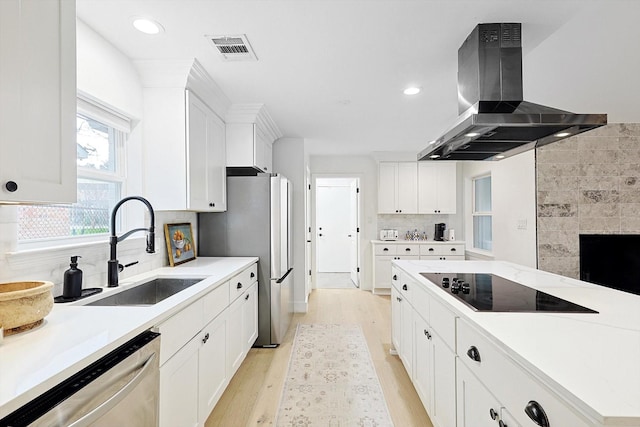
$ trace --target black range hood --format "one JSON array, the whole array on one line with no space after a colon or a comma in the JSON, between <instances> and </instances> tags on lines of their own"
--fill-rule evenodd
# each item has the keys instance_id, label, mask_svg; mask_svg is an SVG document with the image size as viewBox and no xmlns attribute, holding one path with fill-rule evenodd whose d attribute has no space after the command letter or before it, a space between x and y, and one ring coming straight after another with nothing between
<instances>
[{"instance_id":1,"label":"black range hood","mask_svg":"<svg viewBox=\"0 0 640 427\"><path fill-rule=\"evenodd\" d=\"M578 114L523 101L521 23L495 23L491 24L479 24L467 38L458 51L458 101L460 118L452 127L418 154L418 160L497 160L569 137L607 124L607 114Z\"/></svg>"}]
</instances>

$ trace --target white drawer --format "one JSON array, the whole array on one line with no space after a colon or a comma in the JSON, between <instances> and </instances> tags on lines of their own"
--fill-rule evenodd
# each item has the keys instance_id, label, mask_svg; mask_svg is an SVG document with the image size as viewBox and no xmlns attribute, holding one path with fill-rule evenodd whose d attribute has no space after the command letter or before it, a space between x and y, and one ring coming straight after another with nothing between
<instances>
[{"instance_id":1,"label":"white drawer","mask_svg":"<svg viewBox=\"0 0 640 427\"><path fill-rule=\"evenodd\" d=\"M225 310L229 303L229 290L230 282L227 281L203 297L203 325L207 324Z\"/></svg>"},{"instance_id":2,"label":"white drawer","mask_svg":"<svg viewBox=\"0 0 640 427\"><path fill-rule=\"evenodd\" d=\"M375 246L374 244L375 250L375 254L376 256L387 255L396 255L396 250L397 248L395 244L381 245L383 244L376 244Z\"/></svg>"},{"instance_id":3,"label":"white drawer","mask_svg":"<svg viewBox=\"0 0 640 427\"><path fill-rule=\"evenodd\" d=\"M431 256L420 256L420 260L441 260L458 261L465 260L465 256L461 256L453 255L455 256L443 255L433 255Z\"/></svg>"},{"instance_id":4,"label":"white drawer","mask_svg":"<svg viewBox=\"0 0 640 427\"><path fill-rule=\"evenodd\" d=\"M391 272L391 282L392 286L396 288L399 292L400 288L401 273L398 268L392 265Z\"/></svg>"},{"instance_id":5,"label":"white drawer","mask_svg":"<svg viewBox=\"0 0 640 427\"><path fill-rule=\"evenodd\" d=\"M252 265L237 275L232 278L229 282L230 283L229 290L229 303L233 302L236 298L243 294L250 286L253 283L257 280L257 263Z\"/></svg>"},{"instance_id":6,"label":"white drawer","mask_svg":"<svg viewBox=\"0 0 640 427\"><path fill-rule=\"evenodd\" d=\"M458 339L457 337L458 354L460 359L496 397L508 410L514 419L524 427L536 425L524 412L526 406L532 401L537 402L546 414L550 425L556 426L586 427L594 424L587 421L565 402L555 393L535 379L522 367L517 364L479 332L462 319L458 318L457 323ZM476 349L479 361L473 360L468 353L472 347Z\"/></svg>"},{"instance_id":7,"label":"white drawer","mask_svg":"<svg viewBox=\"0 0 640 427\"><path fill-rule=\"evenodd\" d=\"M418 244L399 244L396 248L396 255L399 256L419 256L420 254L420 245Z\"/></svg>"},{"instance_id":8,"label":"white drawer","mask_svg":"<svg viewBox=\"0 0 640 427\"><path fill-rule=\"evenodd\" d=\"M200 331L204 325L203 320L203 298L195 302L160 324L156 328L161 335L160 346L160 366L171 357Z\"/></svg>"},{"instance_id":9,"label":"white drawer","mask_svg":"<svg viewBox=\"0 0 640 427\"><path fill-rule=\"evenodd\" d=\"M452 256L456 255L464 257L464 244L452 244L445 243L441 244L426 244L420 245L420 256Z\"/></svg>"},{"instance_id":10,"label":"white drawer","mask_svg":"<svg viewBox=\"0 0 640 427\"><path fill-rule=\"evenodd\" d=\"M428 293L421 284L415 284L412 290L412 304L414 309L424 320L429 321L429 300L430 298Z\"/></svg>"},{"instance_id":11,"label":"white drawer","mask_svg":"<svg viewBox=\"0 0 640 427\"><path fill-rule=\"evenodd\" d=\"M420 286L407 274L401 271L400 277L400 281L398 289L401 295L407 302L412 303L412 293L415 287Z\"/></svg>"},{"instance_id":12,"label":"white drawer","mask_svg":"<svg viewBox=\"0 0 640 427\"><path fill-rule=\"evenodd\" d=\"M456 317L454 313L446 308L444 304L440 303L436 298L429 298L429 322L433 329L451 349L455 352L456 348Z\"/></svg>"}]
</instances>

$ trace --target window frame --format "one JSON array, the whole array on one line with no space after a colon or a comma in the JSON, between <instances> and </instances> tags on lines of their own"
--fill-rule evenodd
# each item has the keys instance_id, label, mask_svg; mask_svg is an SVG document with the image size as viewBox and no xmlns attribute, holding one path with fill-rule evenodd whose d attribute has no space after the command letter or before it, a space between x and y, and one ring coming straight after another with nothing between
<instances>
[{"instance_id":1,"label":"window frame","mask_svg":"<svg viewBox=\"0 0 640 427\"><path fill-rule=\"evenodd\" d=\"M90 96L79 92L77 96L77 108L76 115L85 116L101 123L115 130L114 138L115 150L115 171L100 171L90 167L77 166L77 174L76 187L79 179L97 180L107 182L117 183L120 188L120 198L127 194L127 167L126 142L132 130L132 119L119 112ZM25 251L52 248L62 246L77 245L108 241L109 232L103 233L80 235L72 235L20 240L16 234L17 250ZM117 227L119 229L126 227L127 215L120 215ZM20 221L18 216L17 221Z\"/></svg>"},{"instance_id":2,"label":"window frame","mask_svg":"<svg viewBox=\"0 0 640 427\"><path fill-rule=\"evenodd\" d=\"M476 176L471 179L472 185L471 194L472 198L471 203L471 217L472 215L471 226L472 230L471 237L471 242L473 250L488 254L492 254L493 248L493 212L492 214L493 206L492 199L493 195L493 191L490 192L490 200L491 210L487 211L476 211L476 196L477 198L476 185L477 181L488 178L490 179L490 188L491 190L492 178L491 172ZM475 217L488 217L491 222L491 249L482 248L476 246L475 235L476 235L475 222Z\"/></svg>"}]
</instances>

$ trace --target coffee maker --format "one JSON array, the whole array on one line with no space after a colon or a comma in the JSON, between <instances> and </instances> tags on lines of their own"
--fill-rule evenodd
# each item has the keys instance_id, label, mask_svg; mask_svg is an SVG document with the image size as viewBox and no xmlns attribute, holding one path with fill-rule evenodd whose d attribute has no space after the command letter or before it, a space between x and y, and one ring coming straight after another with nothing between
<instances>
[{"instance_id":1,"label":"coffee maker","mask_svg":"<svg viewBox=\"0 0 640 427\"><path fill-rule=\"evenodd\" d=\"M444 241L444 235L446 227L446 223L436 223L435 225L434 238L435 241Z\"/></svg>"}]
</instances>

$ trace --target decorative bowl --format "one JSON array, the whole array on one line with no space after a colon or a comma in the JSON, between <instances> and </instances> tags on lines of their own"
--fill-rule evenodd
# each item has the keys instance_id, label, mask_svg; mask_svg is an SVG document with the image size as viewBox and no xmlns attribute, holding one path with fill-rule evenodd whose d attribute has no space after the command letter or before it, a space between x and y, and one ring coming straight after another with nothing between
<instances>
[{"instance_id":1,"label":"decorative bowl","mask_svg":"<svg viewBox=\"0 0 640 427\"><path fill-rule=\"evenodd\" d=\"M20 282L0 283L0 323L3 327L5 336L14 334L37 326L41 324L45 316L49 314L53 306L53 298L52 293L53 283L49 281L24 281Z\"/></svg>"}]
</instances>

